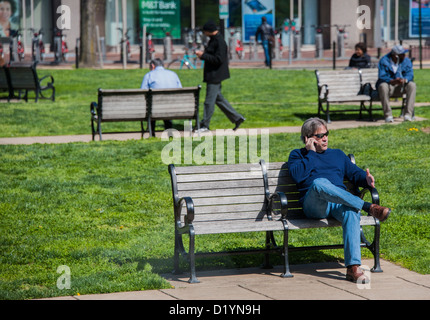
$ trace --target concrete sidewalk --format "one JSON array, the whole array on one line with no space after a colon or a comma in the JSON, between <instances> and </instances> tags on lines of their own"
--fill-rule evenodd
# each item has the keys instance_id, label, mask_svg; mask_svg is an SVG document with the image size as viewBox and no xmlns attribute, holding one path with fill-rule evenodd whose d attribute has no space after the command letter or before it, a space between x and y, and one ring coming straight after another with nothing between
<instances>
[{"instance_id":1,"label":"concrete sidewalk","mask_svg":"<svg viewBox=\"0 0 430 320\"><path fill-rule=\"evenodd\" d=\"M197 276L201 283L195 284L188 284L189 273L185 272L182 276L163 275L172 285L173 289L167 289L130 292L73 296L53 298L44 300L181 300L312 300L430 300L430 275L423 275L413 272L389 262L381 260L382 273L370 273L369 269L373 264L373 260L363 260L363 268L370 279L370 283L365 285L358 285L345 280L346 267L338 262L291 265L292 278L279 278L282 271L281 265L270 270L256 268L248 268L197 272Z\"/></svg>"},{"instance_id":2,"label":"concrete sidewalk","mask_svg":"<svg viewBox=\"0 0 430 320\"><path fill-rule=\"evenodd\" d=\"M43 144L55 144L79 142L92 142L92 135L68 135L66 136L52 136L30 137L4 138L0 138L0 145L20 145ZM302 126L291 126L287 127L279 127L247 129L241 129L236 133L231 130L225 130L223 135L235 134L261 134L267 132L271 134L282 133L295 133L300 132ZM358 120L334 121L328 125L330 130L374 126L379 126L385 124L385 122L382 118L376 121ZM141 133L131 133L129 134L103 134L103 141L110 140L122 141L131 140L141 140ZM393 123L388 125L393 125L403 123L402 118L395 118ZM202 136L216 133L216 130L208 133L201 133ZM425 120L424 118L416 117L416 122ZM190 135L190 133L181 131L181 135ZM157 131L156 135L159 139L162 133ZM149 134L145 133L144 138L148 138ZM98 140L98 136L96 136L96 141ZM246 127L246 121L244 125Z\"/></svg>"}]
</instances>

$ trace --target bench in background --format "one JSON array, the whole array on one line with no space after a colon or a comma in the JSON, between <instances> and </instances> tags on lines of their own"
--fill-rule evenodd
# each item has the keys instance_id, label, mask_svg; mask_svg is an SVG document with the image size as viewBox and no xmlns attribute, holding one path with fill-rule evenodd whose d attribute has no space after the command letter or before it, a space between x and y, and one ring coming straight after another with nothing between
<instances>
[{"instance_id":1,"label":"bench in background","mask_svg":"<svg viewBox=\"0 0 430 320\"><path fill-rule=\"evenodd\" d=\"M201 86L194 87L175 89L150 89L149 94L150 116L150 121L163 120L180 120L182 119L190 121L190 131L193 128L191 122L195 119L195 127L198 131L200 127L199 120L199 103Z\"/></svg>"},{"instance_id":2,"label":"bench in background","mask_svg":"<svg viewBox=\"0 0 430 320\"><path fill-rule=\"evenodd\" d=\"M8 75L6 68L7 67L0 67L0 92L6 92L8 101L9 103L12 94L11 91L10 81Z\"/></svg>"},{"instance_id":3,"label":"bench in background","mask_svg":"<svg viewBox=\"0 0 430 320\"><path fill-rule=\"evenodd\" d=\"M323 112L326 116L328 124L331 122L330 113L348 112L352 111L359 112L361 119L363 110L369 112L369 116L372 117L372 102L370 96L361 93L361 80L359 70L355 69L349 69L351 70L333 71L323 71L315 70L318 92L318 116L320 117ZM355 103L357 102L361 103L359 109L346 109L334 110L330 109L331 104L348 103ZM370 105L367 109L365 105L367 101ZM324 108L324 104L327 106Z\"/></svg>"},{"instance_id":4,"label":"bench in background","mask_svg":"<svg viewBox=\"0 0 430 320\"><path fill-rule=\"evenodd\" d=\"M90 106L93 139L97 133L102 141L102 132L101 123L107 122L139 121L141 124L141 130L136 132L141 133L143 138L145 131L143 122L147 122L148 131L151 137L154 129L151 126L151 121L160 120L170 120L187 119L196 121L196 127L199 128L199 94L202 86L185 88L148 90L140 89L122 89L114 90L98 89L98 102L92 102ZM107 133L126 133L124 132L104 132Z\"/></svg>"},{"instance_id":5,"label":"bench in background","mask_svg":"<svg viewBox=\"0 0 430 320\"><path fill-rule=\"evenodd\" d=\"M112 90L98 89L98 102L92 102L90 106L91 116L92 136L93 142L97 133L101 142L102 138L102 122L114 122L137 121L141 122L141 130L136 132L142 133L142 139L145 132L143 122L147 121L148 123L148 130L151 134L151 127L148 121L149 113L146 94L150 91L141 89L126 89ZM111 133L125 133L123 132L105 132L106 134Z\"/></svg>"},{"instance_id":6,"label":"bench in background","mask_svg":"<svg viewBox=\"0 0 430 320\"><path fill-rule=\"evenodd\" d=\"M24 91L24 98L27 103L28 100L28 91L35 91L35 101L38 102L39 98L48 99L55 101L55 95L54 78L50 75L39 78L36 68L37 63L11 63L6 69L9 79L10 88L11 94L11 98L15 98L15 91L20 92L17 98L21 98L21 92ZM51 91L51 96L45 96L44 93L46 91Z\"/></svg>"}]
</instances>

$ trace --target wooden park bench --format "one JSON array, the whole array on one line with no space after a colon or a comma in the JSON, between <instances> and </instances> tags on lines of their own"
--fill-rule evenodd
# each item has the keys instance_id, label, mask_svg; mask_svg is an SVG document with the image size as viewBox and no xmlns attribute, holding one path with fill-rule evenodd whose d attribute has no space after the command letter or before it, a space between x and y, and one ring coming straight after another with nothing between
<instances>
[{"instance_id":1,"label":"wooden park bench","mask_svg":"<svg viewBox=\"0 0 430 320\"><path fill-rule=\"evenodd\" d=\"M316 70L315 72L317 81L318 95L318 116L320 117L323 112L326 116L328 124L331 122L330 113L348 112L352 111L356 112L358 109L344 109L334 110L330 109L331 104L350 103L355 103L359 102L360 106L358 110L361 118L363 111L367 111L372 118L372 101L370 96L361 93L362 85L360 74L358 69L350 69L352 70L332 71L324 71ZM365 105L367 101L370 105L367 109ZM324 109L324 103L326 106Z\"/></svg>"},{"instance_id":2,"label":"wooden park bench","mask_svg":"<svg viewBox=\"0 0 430 320\"><path fill-rule=\"evenodd\" d=\"M8 101L9 103L11 96L11 87L9 82L10 82L7 72L6 68L4 67L0 67L0 92L6 92Z\"/></svg>"},{"instance_id":3,"label":"wooden park bench","mask_svg":"<svg viewBox=\"0 0 430 320\"><path fill-rule=\"evenodd\" d=\"M102 132L101 123L107 122L139 121L141 124L141 130L136 132L141 133L143 138L145 131L143 122L147 122L147 130L152 137L153 128L151 128L151 120L160 120L195 119L197 128L199 125L198 117L199 111L199 95L201 86L188 88L147 90L141 89L122 89L114 90L98 89L98 102L92 102L90 106L92 129L92 137L94 141L97 133L102 141ZM110 133L132 133L128 131L126 132L105 132L105 134Z\"/></svg>"},{"instance_id":4,"label":"wooden park bench","mask_svg":"<svg viewBox=\"0 0 430 320\"><path fill-rule=\"evenodd\" d=\"M101 124L104 122L112 122L139 121L141 124L141 130L136 132L140 132L143 138L145 131L143 122L148 121L149 114L149 110L146 96L149 90L137 89L122 89L114 90L98 89L98 102L92 102L90 106L92 133L92 138L93 142L97 133L101 142L102 138L102 128ZM148 122L148 129L151 134L150 122ZM105 132L106 134L113 133L125 133L123 132Z\"/></svg>"},{"instance_id":5,"label":"wooden park bench","mask_svg":"<svg viewBox=\"0 0 430 320\"><path fill-rule=\"evenodd\" d=\"M24 97L25 101L28 101L28 91L35 91L35 101L38 102L39 98L48 99L55 101L55 95L54 78L50 75L39 78L36 68L36 63L11 63L6 69L7 74L8 74L11 93L11 98L16 98L15 91L20 92L17 98L21 99L21 93L24 92ZM45 96L44 93L46 91L51 91L51 96ZM45 81L48 79L48 82Z\"/></svg>"},{"instance_id":6,"label":"wooden park bench","mask_svg":"<svg viewBox=\"0 0 430 320\"><path fill-rule=\"evenodd\" d=\"M284 268L281 277L292 277L289 265L289 252L295 250L314 250L343 248L343 244L306 247L289 247L289 230L294 230L314 228L338 227L342 224L334 219L311 220L305 217L299 202L299 193L296 186L288 174L287 163L272 163L266 164L262 159L259 164L245 164L177 167L173 165L168 165L171 178L174 209L175 232L174 267L175 273L180 274L179 259L181 254L189 259L190 267L190 283L198 283L195 267L195 256L260 253L264 252L264 267L270 268L269 254L275 252L282 254L284 258ZM195 253L195 239L197 235L237 233L244 232L265 232L265 247L247 250L207 253L201 252ZM379 221L371 216L361 216L361 226L374 226L374 238L371 244L361 232L362 246L366 247L373 253L375 265L371 271L382 272L379 260L379 246L380 228ZM278 247L274 235L275 230L283 233L283 245ZM350 191L362 197L369 189L361 190L348 184ZM379 197L376 189L371 189L372 203L379 203ZM189 235L189 249L187 254L183 242L182 235ZM354 161L352 154L350 158Z\"/></svg>"},{"instance_id":7,"label":"wooden park bench","mask_svg":"<svg viewBox=\"0 0 430 320\"><path fill-rule=\"evenodd\" d=\"M192 132L191 120L195 120L195 126L197 130L200 128L199 117L199 103L201 86L196 87L173 89L150 89L149 95L150 113L150 121L163 120L189 120L190 122L189 128Z\"/></svg>"}]
</instances>

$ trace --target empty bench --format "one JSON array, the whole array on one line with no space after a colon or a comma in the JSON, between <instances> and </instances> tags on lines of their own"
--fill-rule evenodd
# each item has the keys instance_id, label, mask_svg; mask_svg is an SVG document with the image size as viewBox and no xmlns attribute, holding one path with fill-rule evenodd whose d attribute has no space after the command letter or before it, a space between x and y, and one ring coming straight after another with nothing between
<instances>
[{"instance_id":1,"label":"empty bench","mask_svg":"<svg viewBox=\"0 0 430 320\"><path fill-rule=\"evenodd\" d=\"M317 81L318 95L318 116L321 117L321 113L325 113L328 123L331 123L330 114L333 113L356 111L358 109L349 109L331 110L330 108L332 103L360 103L359 112L361 119L363 110L369 112L370 117L372 117L372 101L370 96L361 93L362 85L360 74L358 69L350 69L352 70L332 71L315 71ZM370 105L367 109L365 105L367 101ZM324 104L326 105L324 109Z\"/></svg>"},{"instance_id":2,"label":"empty bench","mask_svg":"<svg viewBox=\"0 0 430 320\"><path fill-rule=\"evenodd\" d=\"M38 102L39 98L47 99L55 101L55 95L54 78L50 75L39 78L36 68L37 63L12 63L5 69L9 80L9 87L10 94L9 98L21 98L21 93L24 92L24 98L27 103L28 101L28 91L35 91L35 101ZM45 96L45 92L50 92L50 96ZM18 96L15 95L15 91L18 91Z\"/></svg>"},{"instance_id":3,"label":"empty bench","mask_svg":"<svg viewBox=\"0 0 430 320\"><path fill-rule=\"evenodd\" d=\"M11 87L9 83L10 81L7 72L6 67L0 67L0 92L6 92L8 101L9 103L12 94L11 93Z\"/></svg>"},{"instance_id":4,"label":"empty bench","mask_svg":"<svg viewBox=\"0 0 430 320\"><path fill-rule=\"evenodd\" d=\"M289 252L293 250L311 250L343 248L343 244L303 247L289 247L289 231L310 228L340 227L341 223L333 219L312 220L305 217L299 202L299 193L288 172L287 163L272 163L266 164L262 159L259 164L245 164L177 167L169 164L169 171L171 176L175 227L174 270L177 274L182 273L179 266L181 254L188 259L190 266L190 283L198 283L195 267L195 256L259 253L264 253L264 267L270 267L269 254L275 252L280 253L284 258L284 268L281 277L292 277L289 265ZM195 253L196 237L211 234L242 233L244 232L263 232L265 236L265 244L264 248L235 251L205 253L205 252ZM379 221L371 216L361 216L361 226L374 226L374 238L371 244L361 232L362 246L367 248L373 253L375 264L372 271L381 272L379 260L379 246L380 228ZM348 185L351 192L362 197L369 189L359 190L356 186ZM276 231L283 232L283 246L277 246L274 235ZM372 203L379 203L379 197L376 189L371 189ZM189 250L186 252L183 242L183 235L189 235Z\"/></svg>"},{"instance_id":5,"label":"empty bench","mask_svg":"<svg viewBox=\"0 0 430 320\"><path fill-rule=\"evenodd\" d=\"M113 122L136 121L141 123L141 131L113 132L104 132L105 134L110 133L123 133L140 132L143 138L145 131L143 122L147 122L147 130L152 137L153 128L151 128L151 120L170 120L187 119L196 121L196 126L198 129L199 123L198 119L199 113L199 94L202 86L188 88L143 90L145 89L120 89L116 90L98 89L98 102L92 102L90 106L92 133L92 139L95 140L95 136L99 134L99 139L102 140L102 122Z\"/></svg>"}]
</instances>

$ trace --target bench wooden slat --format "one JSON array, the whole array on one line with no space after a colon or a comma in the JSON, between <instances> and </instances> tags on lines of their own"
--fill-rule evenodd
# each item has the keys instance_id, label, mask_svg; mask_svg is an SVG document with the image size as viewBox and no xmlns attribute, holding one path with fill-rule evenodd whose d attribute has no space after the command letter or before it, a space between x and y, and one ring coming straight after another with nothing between
<instances>
[{"instance_id":1,"label":"bench wooden slat","mask_svg":"<svg viewBox=\"0 0 430 320\"><path fill-rule=\"evenodd\" d=\"M255 195L260 195L264 193L264 189L261 187L246 187L242 188L215 189L210 188L208 189L201 189L189 191L179 191L178 194L179 198L187 196L193 199L209 197L208 196L209 191L211 197L225 197L232 196Z\"/></svg>"},{"instance_id":2,"label":"bench wooden slat","mask_svg":"<svg viewBox=\"0 0 430 320\"><path fill-rule=\"evenodd\" d=\"M179 191L196 190L203 190L226 189L231 188L254 187L261 187L265 185L263 179L250 179L248 180L241 180L219 181L205 181L201 182L183 183L178 184L177 187Z\"/></svg>"},{"instance_id":3,"label":"bench wooden slat","mask_svg":"<svg viewBox=\"0 0 430 320\"><path fill-rule=\"evenodd\" d=\"M264 199L264 194L259 194L261 195L242 196L226 197L219 197L201 198L197 198L193 199L194 204L196 207L201 206L221 205L238 204L263 203Z\"/></svg>"},{"instance_id":4,"label":"bench wooden slat","mask_svg":"<svg viewBox=\"0 0 430 320\"><path fill-rule=\"evenodd\" d=\"M254 212L246 211L242 212L235 212L219 213L199 214L195 216L194 222L200 223L198 222L221 221L244 220L254 220L254 221L263 219L267 219L264 211L252 211ZM235 223L241 221L232 221Z\"/></svg>"},{"instance_id":5,"label":"bench wooden slat","mask_svg":"<svg viewBox=\"0 0 430 320\"><path fill-rule=\"evenodd\" d=\"M212 173L202 174L192 175L194 174L186 175L178 175L177 178L178 183L185 182L190 182L213 181L221 181L228 180L226 181L235 180L251 180L256 178L256 173L252 172L233 172L229 173Z\"/></svg>"},{"instance_id":6,"label":"bench wooden slat","mask_svg":"<svg viewBox=\"0 0 430 320\"><path fill-rule=\"evenodd\" d=\"M283 230L283 223L280 221L260 221L256 222L255 220L240 220L240 223L231 224L231 221L212 221L205 223L200 223L195 225L194 228L196 234L213 234L224 233L230 233L251 232L264 231Z\"/></svg>"},{"instance_id":7,"label":"bench wooden slat","mask_svg":"<svg viewBox=\"0 0 430 320\"><path fill-rule=\"evenodd\" d=\"M203 166L191 166L175 167L175 171L177 175L183 174L215 173L238 172L261 171L260 164L234 164L232 165L225 165Z\"/></svg>"},{"instance_id":8,"label":"bench wooden slat","mask_svg":"<svg viewBox=\"0 0 430 320\"><path fill-rule=\"evenodd\" d=\"M195 208L195 215L202 214L214 213L237 212L252 211L256 212L256 217L260 211L266 209L263 207L263 203L252 203L250 204L238 204L224 205L208 206L204 206Z\"/></svg>"}]
</instances>

